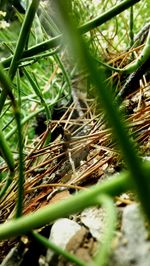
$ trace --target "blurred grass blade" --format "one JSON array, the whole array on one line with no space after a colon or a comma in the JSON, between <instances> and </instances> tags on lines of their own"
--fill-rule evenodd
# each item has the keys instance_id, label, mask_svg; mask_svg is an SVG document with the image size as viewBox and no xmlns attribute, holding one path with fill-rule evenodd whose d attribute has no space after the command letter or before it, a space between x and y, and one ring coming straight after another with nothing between
<instances>
[{"instance_id":1,"label":"blurred grass blade","mask_svg":"<svg viewBox=\"0 0 150 266\"><path fill-rule=\"evenodd\" d=\"M100 266L105 266L108 264L108 260L109 256L112 246L112 242L114 235L117 219L117 215L115 205L112 199L107 195L103 195L99 197L98 196L98 201L104 210L105 212L105 227L101 241L101 245L100 246L99 251L95 259L95 265Z\"/></svg>"},{"instance_id":2,"label":"blurred grass blade","mask_svg":"<svg viewBox=\"0 0 150 266\"><path fill-rule=\"evenodd\" d=\"M129 137L126 124L121 113L118 108L114 99L111 89L106 85L104 69L98 69L93 58L90 53L85 42L83 40L82 36L78 32L72 20L69 12L64 2L60 0L58 5L60 10L60 16L64 30L65 41L67 40L73 51L75 58L81 58L80 62L84 63L91 78L96 88L97 95L103 107L107 120L112 128L115 139L115 141L119 144L122 155L131 174L138 195L149 220L150 220L150 204L149 206L150 198L150 188L149 175L143 170L142 163L138 155L137 151L133 142Z\"/></svg>"}]
</instances>

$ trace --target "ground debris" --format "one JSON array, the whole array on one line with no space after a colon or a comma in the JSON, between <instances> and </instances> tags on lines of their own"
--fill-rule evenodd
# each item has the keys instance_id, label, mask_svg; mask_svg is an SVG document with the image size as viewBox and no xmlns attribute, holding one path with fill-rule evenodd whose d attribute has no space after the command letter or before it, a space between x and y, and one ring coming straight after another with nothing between
<instances>
[{"instance_id":1,"label":"ground debris","mask_svg":"<svg viewBox=\"0 0 150 266\"><path fill-rule=\"evenodd\" d=\"M50 127L53 133L57 127L61 130L54 140L45 146L45 139L48 133L49 128L39 137L35 141L25 159L25 178L24 213L25 215L39 209L48 204L53 204L66 198L72 196L73 193L78 193L78 190L86 189L90 186L96 183L101 183L105 179L112 178L112 174L120 172L125 166L113 141L110 129L106 127L103 117L103 112L96 116L96 102L92 99L84 99L85 104L81 114L81 108L78 108L80 112L80 117L73 118L70 113L76 111L76 103L72 102L70 110L69 106L64 115L58 120L52 120ZM66 249L87 262L90 262L95 252L95 248L97 243L100 239L101 230L103 226L103 215L99 213L101 209L95 208L94 212L90 210L86 210L79 214L79 220L77 224L79 233L77 232L72 236L72 240L68 237L66 245ZM145 99L145 104L142 103L139 92L125 100L126 108L128 108L132 100L133 103L131 113L126 116L130 136L137 140L138 144L138 148L144 158L148 158L150 151L149 141L150 137L150 102L149 87L147 86L144 91ZM4 198L0 201L1 217L1 223L15 216L15 204L17 195L16 180L14 180ZM6 255L13 253L17 246L17 241L6 248L6 242L1 243L1 250L3 250L0 260L4 263ZM71 266L63 258L53 254L52 266ZM134 202L130 199L120 198L117 201L117 208L123 207ZM39 254L41 265L48 266L45 255ZM149 264L135 264L138 266L149 266ZM130 264L117 264L120 266L130 266ZM120 250L123 245L120 239ZM113 259L116 259L116 255L115 250ZM4 168L7 170L6 166L2 166L2 172ZM122 227L124 229L124 217ZM110 266L117 266L115 263ZM59 237L62 237L60 232Z\"/></svg>"}]
</instances>

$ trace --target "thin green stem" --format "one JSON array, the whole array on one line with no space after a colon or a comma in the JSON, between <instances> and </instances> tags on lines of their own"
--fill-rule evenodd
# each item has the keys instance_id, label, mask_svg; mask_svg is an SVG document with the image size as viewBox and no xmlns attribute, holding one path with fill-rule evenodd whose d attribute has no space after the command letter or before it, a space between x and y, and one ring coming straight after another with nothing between
<instances>
[{"instance_id":1,"label":"thin green stem","mask_svg":"<svg viewBox=\"0 0 150 266\"><path fill-rule=\"evenodd\" d=\"M10 58L12 58L9 70L9 76L11 80L13 80L17 70L19 63L20 60L22 56L24 48L26 44L27 39L29 34L32 23L39 4L39 0L32 0L31 4L30 4L25 16L25 18L20 32L16 47L14 54L14 56ZM7 91L2 91L2 93L0 99L0 114L1 112L3 107L7 96Z\"/></svg>"},{"instance_id":2,"label":"thin green stem","mask_svg":"<svg viewBox=\"0 0 150 266\"><path fill-rule=\"evenodd\" d=\"M115 206L113 201L110 197L106 195L101 195L103 196L98 197L98 200L103 208L104 208L105 214L105 229L103 233L103 237L101 241L101 245L100 246L99 251L95 259L95 265L98 266L104 266L108 265L108 255L110 254L111 248L111 244L113 239L116 223L116 211Z\"/></svg>"},{"instance_id":3,"label":"thin green stem","mask_svg":"<svg viewBox=\"0 0 150 266\"><path fill-rule=\"evenodd\" d=\"M3 186L0 191L0 201L2 199L6 192L8 188L12 182L15 174L15 172L12 172L8 174L7 180L6 180L4 185Z\"/></svg>"},{"instance_id":4,"label":"thin green stem","mask_svg":"<svg viewBox=\"0 0 150 266\"><path fill-rule=\"evenodd\" d=\"M32 72L33 76L32 78L28 71L24 68L24 72L32 87L35 93L38 97L40 99L41 103L43 106L45 110L47 116L47 120L50 120L51 118L51 114L48 106L39 87L34 75L34 72L33 74Z\"/></svg>"},{"instance_id":5,"label":"thin green stem","mask_svg":"<svg viewBox=\"0 0 150 266\"><path fill-rule=\"evenodd\" d=\"M14 177L15 173L15 164L12 153L6 140L5 139L3 132L2 132L0 128L0 155L3 157L7 164L10 171L10 173L8 175L7 180L6 180L4 185L3 186L0 191L0 199L2 199L2 198L5 194L5 193L10 185Z\"/></svg>"},{"instance_id":6,"label":"thin green stem","mask_svg":"<svg viewBox=\"0 0 150 266\"><path fill-rule=\"evenodd\" d=\"M105 12L101 15L93 19L87 23L79 27L79 32L83 34L101 25L112 18L116 16L128 8L132 6L136 3L140 1L141 0L125 0L120 2L114 6L109 10Z\"/></svg>"},{"instance_id":7,"label":"thin green stem","mask_svg":"<svg viewBox=\"0 0 150 266\"><path fill-rule=\"evenodd\" d=\"M19 161L19 169L18 186L18 193L16 209L16 218L20 217L22 214L23 207L24 191L24 163L23 146L23 137L22 133L21 118L20 112L17 112L17 120L18 138L18 143Z\"/></svg>"},{"instance_id":8,"label":"thin green stem","mask_svg":"<svg viewBox=\"0 0 150 266\"><path fill-rule=\"evenodd\" d=\"M13 94L12 93L12 88L10 79L7 76L1 66L0 67L0 79L1 85L5 94L9 95L12 105L17 126L18 134L18 142L19 160L19 168L18 187L18 197L16 215L17 217L21 216L22 212L23 204L23 192L24 174L24 170L23 149L23 139L22 134L21 119L21 115L16 101ZM7 188L10 183L11 179L7 183Z\"/></svg>"},{"instance_id":9,"label":"thin green stem","mask_svg":"<svg viewBox=\"0 0 150 266\"><path fill-rule=\"evenodd\" d=\"M16 47L13 58L12 59L9 70L9 76L12 81L16 73L17 67L18 69L19 60L21 59L24 48L26 44L26 41L28 37L33 20L39 4L39 0L32 0L32 1L27 10L22 27L19 35Z\"/></svg>"},{"instance_id":10,"label":"thin green stem","mask_svg":"<svg viewBox=\"0 0 150 266\"><path fill-rule=\"evenodd\" d=\"M27 57L29 60L29 56L30 57L37 55L50 49L55 48L59 45L60 45L61 41L62 34L61 36L61 34L57 36L52 38L51 39L40 43L40 44L33 46L27 50L23 52L22 57L22 59ZM12 57L11 55L10 57L6 59L1 62L2 63L4 67L9 67Z\"/></svg>"},{"instance_id":11,"label":"thin green stem","mask_svg":"<svg viewBox=\"0 0 150 266\"><path fill-rule=\"evenodd\" d=\"M62 71L66 81L66 85L68 86L68 93L71 94L71 88L72 90L71 85L71 83L69 75L67 72L67 71L64 66L63 63L57 54L55 55L54 56L54 57L56 61L59 65Z\"/></svg>"},{"instance_id":12,"label":"thin green stem","mask_svg":"<svg viewBox=\"0 0 150 266\"><path fill-rule=\"evenodd\" d=\"M54 51L42 53L43 54L38 54L30 57L26 57L21 59L20 62L19 66L23 66L21 64L22 62L24 67L26 63L26 65L28 64L32 64L30 63L31 61L33 65L33 61L34 63L40 59L50 57L48 56L52 56L56 54L60 51L60 48L56 48ZM30 62L28 62L29 60Z\"/></svg>"},{"instance_id":13,"label":"thin green stem","mask_svg":"<svg viewBox=\"0 0 150 266\"><path fill-rule=\"evenodd\" d=\"M39 234L34 231L33 233L32 231L32 235L36 238L35 239L42 244L47 248L51 249L52 250L56 253L63 256L64 257L69 261L79 266L87 266L84 263L75 256L70 253L69 253L61 248L55 244L51 242L51 241Z\"/></svg>"},{"instance_id":14,"label":"thin green stem","mask_svg":"<svg viewBox=\"0 0 150 266\"><path fill-rule=\"evenodd\" d=\"M17 91L18 99L16 100L18 103L18 107L21 108L22 99L21 96L21 92L20 83L20 79L19 68L17 71Z\"/></svg>"},{"instance_id":15,"label":"thin green stem","mask_svg":"<svg viewBox=\"0 0 150 266\"><path fill-rule=\"evenodd\" d=\"M0 128L0 155L3 157L7 164L11 173L14 173L15 169L15 165L12 153L6 140L2 131L1 130Z\"/></svg>"},{"instance_id":16,"label":"thin green stem","mask_svg":"<svg viewBox=\"0 0 150 266\"><path fill-rule=\"evenodd\" d=\"M129 24L130 30L129 34L130 36L130 47L132 47L134 43L134 34L133 29L134 17L133 13L134 15L133 10L133 5L130 9L130 26Z\"/></svg>"},{"instance_id":17,"label":"thin green stem","mask_svg":"<svg viewBox=\"0 0 150 266\"><path fill-rule=\"evenodd\" d=\"M149 31L145 45L141 53L137 59L136 61L129 65L130 66L125 67L123 72L127 74L129 74L135 71L142 65L143 65L150 56L150 29Z\"/></svg>"}]
</instances>

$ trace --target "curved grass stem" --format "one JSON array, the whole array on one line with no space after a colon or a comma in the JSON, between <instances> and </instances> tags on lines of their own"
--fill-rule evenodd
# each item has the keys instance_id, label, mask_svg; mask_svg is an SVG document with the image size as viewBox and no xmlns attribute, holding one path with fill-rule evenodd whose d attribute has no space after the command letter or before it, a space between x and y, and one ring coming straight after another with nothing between
<instances>
[{"instance_id":1,"label":"curved grass stem","mask_svg":"<svg viewBox=\"0 0 150 266\"><path fill-rule=\"evenodd\" d=\"M7 142L2 131L1 130L0 128L0 154L4 159L6 162L11 173L14 173L15 169L15 164L12 153L11 152L11 151Z\"/></svg>"},{"instance_id":2,"label":"curved grass stem","mask_svg":"<svg viewBox=\"0 0 150 266\"><path fill-rule=\"evenodd\" d=\"M39 234L34 231L33 230L32 234L35 238L36 240L42 244L47 248L52 250L56 253L63 256L65 258L69 261L75 264L75 265L82 266L87 266L84 263L75 256L70 253L69 253L58 246L46 238Z\"/></svg>"},{"instance_id":3,"label":"curved grass stem","mask_svg":"<svg viewBox=\"0 0 150 266\"><path fill-rule=\"evenodd\" d=\"M98 266L104 266L108 265L108 256L110 252L111 248L111 244L114 234L114 232L116 224L116 211L113 200L108 196L107 195L103 195L97 198L98 201L104 209L105 213L106 211L105 220L105 228L101 242L100 249L95 259L95 265Z\"/></svg>"}]
</instances>

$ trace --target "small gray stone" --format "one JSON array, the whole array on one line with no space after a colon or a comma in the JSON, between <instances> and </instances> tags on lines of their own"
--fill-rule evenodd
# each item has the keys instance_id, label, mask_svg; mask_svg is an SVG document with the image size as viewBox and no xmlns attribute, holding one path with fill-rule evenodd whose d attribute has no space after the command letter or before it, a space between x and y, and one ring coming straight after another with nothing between
<instances>
[{"instance_id":1,"label":"small gray stone","mask_svg":"<svg viewBox=\"0 0 150 266\"><path fill-rule=\"evenodd\" d=\"M51 229L51 231L49 239L54 243L60 247L64 249L66 249L65 248L69 241L81 228L82 227L75 222L71 220L66 218L62 218L62 219L57 220L53 225ZM50 250L48 250L47 253L46 257L46 261L49 263L54 253Z\"/></svg>"},{"instance_id":2,"label":"small gray stone","mask_svg":"<svg viewBox=\"0 0 150 266\"><path fill-rule=\"evenodd\" d=\"M126 207L123 211L122 222L121 235L117 242L117 246L113 252L109 265L110 266L144 266L150 266L150 241L148 241L148 232L146 229L145 224L144 217L141 212L139 207L137 204L133 204Z\"/></svg>"},{"instance_id":3,"label":"small gray stone","mask_svg":"<svg viewBox=\"0 0 150 266\"><path fill-rule=\"evenodd\" d=\"M92 208L88 208L81 212L80 218L83 224L87 227L88 227L90 232L93 237L99 241L102 239L105 227L105 216L106 216L105 212L103 208L98 208L94 207Z\"/></svg>"}]
</instances>

